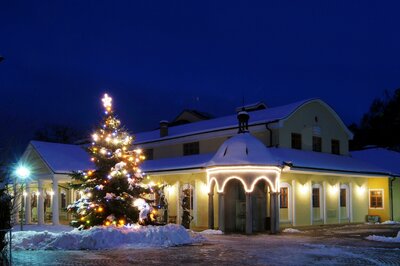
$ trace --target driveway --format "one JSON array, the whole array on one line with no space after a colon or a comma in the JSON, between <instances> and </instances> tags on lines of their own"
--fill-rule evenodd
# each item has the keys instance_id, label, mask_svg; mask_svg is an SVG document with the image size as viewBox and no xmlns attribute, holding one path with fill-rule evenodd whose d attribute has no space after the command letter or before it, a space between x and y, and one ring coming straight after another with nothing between
<instances>
[{"instance_id":1,"label":"driveway","mask_svg":"<svg viewBox=\"0 0 400 266\"><path fill-rule=\"evenodd\" d=\"M204 243L188 246L148 249L123 249L96 251L53 251L49 250L33 251L17 251L13 252L14 260L14 265L156 265L178 265L182 264L191 265L307 265L311 264L316 265L400 265L400 243L388 243L365 240L366 236L374 234L394 237L400 229L400 225L346 225L344 226L325 226L300 229L302 233L282 233L278 235L259 234L248 236L234 234L226 235L214 235L206 236L208 240Z\"/></svg>"}]
</instances>

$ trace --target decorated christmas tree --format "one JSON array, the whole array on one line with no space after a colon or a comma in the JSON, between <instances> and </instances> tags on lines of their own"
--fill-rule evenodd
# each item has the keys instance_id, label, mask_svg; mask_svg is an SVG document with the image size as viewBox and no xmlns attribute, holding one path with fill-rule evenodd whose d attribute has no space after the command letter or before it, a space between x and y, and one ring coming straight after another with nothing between
<instances>
[{"instance_id":1,"label":"decorated christmas tree","mask_svg":"<svg viewBox=\"0 0 400 266\"><path fill-rule=\"evenodd\" d=\"M95 169L73 173L72 177L74 181L72 185L75 188L80 190L82 197L74 203L68 206L68 210L75 213L77 220L73 222L73 226L80 226L86 228L97 225L116 225L121 226L130 223L134 223L139 222L145 225L148 214L152 212L145 195L151 191L142 184L143 175L139 167L144 157L140 149L132 150L132 146L134 137L127 132L115 115L112 106L112 99L106 93L102 101L105 109L103 119L96 131L92 135L92 141L91 145L88 149Z\"/></svg>"}]
</instances>

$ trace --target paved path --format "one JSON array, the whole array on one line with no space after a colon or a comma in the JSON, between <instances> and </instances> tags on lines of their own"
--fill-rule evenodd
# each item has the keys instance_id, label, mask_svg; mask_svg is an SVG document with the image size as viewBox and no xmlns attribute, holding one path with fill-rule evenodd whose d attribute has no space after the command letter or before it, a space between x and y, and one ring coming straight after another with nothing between
<instances>
[{"instance_id":1,"label":"paved path","mask_svg":"<svg viewBox=\"0 0 400 266\"><path fill-rule=\"evenodd\" d=\"M400 265L400 244L375 242L364 240L365 236L370 235L372 231L376 234L390 236L394 236L400 230L400 226L379 225L375 226L360 225L356 226L351 226L314 228L298 234L284 233L277 235L270 235L262 234L249 236L237 235L218 235L208 236L209 241L199 245L165 248L147 249L124 249L100 251L18 251L14 252L14 265L21 265L139 265L275 265Z\"/></svg>"}]
</instances>

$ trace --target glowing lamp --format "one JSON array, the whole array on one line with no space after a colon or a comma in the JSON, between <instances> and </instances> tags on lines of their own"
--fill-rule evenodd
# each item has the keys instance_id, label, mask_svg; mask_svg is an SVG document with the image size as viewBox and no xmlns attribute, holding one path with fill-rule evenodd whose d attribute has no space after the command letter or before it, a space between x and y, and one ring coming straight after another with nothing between
<instances>
[{"instance_id":1,"label":"glowing lamp","mask_svg":"<svg viewBox=\"0 0 400 266\"><path fill-rule=\"evenodd\" d=\"M106 226L110 226L108 225L112 224L108 221L106 221L105 224Z\"/></svg>"},{"instance_id":2,"label":"glowing lamp","mask_svg":"<svg viewBox=\"0 0 400 266\"><path fill-rule=\"evenodd\" d=\"M307 184L302 184L304 185L300 185L300 190L302 194L306 194L308 192L308 188Z\"/></svg>"},{"instance_id":3,"label":"glowing lamp","mask_svg":"<svg viewBox=\"0 0 400 266\"><path fill-rule=\"evenodd\" d=\"M15 172L18 177L22 179L25 179L30 176L30 171L27 167L23 166L19 166L16 170Z\"/></svg>"},{"instance_id":4,"label":"glowing lamp","mask_svg":"<svg viewBox=\"0 0 400 266\"><path fill-rule=\"evenodd\" d=\"M330 187L330 191L332 194L336 194L338 191L338 186L336 185L334 185Z\"/></svg>"}]
</instances>

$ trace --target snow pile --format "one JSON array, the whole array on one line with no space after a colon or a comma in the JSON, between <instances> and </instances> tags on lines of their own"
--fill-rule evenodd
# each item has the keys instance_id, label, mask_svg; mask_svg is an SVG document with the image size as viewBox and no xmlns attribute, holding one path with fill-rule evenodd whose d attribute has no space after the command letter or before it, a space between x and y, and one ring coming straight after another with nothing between
<instances>
[{"instance_id":1,"label":"snow pile","mask_svg":"<svg viewBox=\"0 0 400 266\"><path fill-rule=\"evenodd\" d=\"M281 232L288 233L301 233L303 232L297 229L291 228L287 228L285 229Z\"/></svg>"},{"instance_id":2,"label":"snow pile","mask_svg":"<svg viewBox=\"0 0 400 266\"><path fill-rule=\"evenodd\" d=\"M13 232L13 248L17 250L26 249L50 249L73 250L78 250L85 249L89 250L110 249L125 247L164 247L191 244L200 240L192 238L183 226L173 224L169 224L165 226L141 226L137 225L121 227L106 227L100 226L89 229L80 231L76 229L68 232L52 232L44 231L40 232L30 231Z\"/></svg>"},{"instance_id":3,"label":"snow pile","mask_svg":"<svg viewBox=\"0 0 400 266\"><path fill-rule=\"evenodd\" d=\"M383 242L400 243L400 231L399 231L396 237L387 237L383 236L371 235L365 238L368 240Z\"/></svg>"},{"instance_id":4,"label":"snow pile","mask_svg":"<svg viewBox=\"0 0 400 266\"><path fill-rule=\"evenodd\" d=\"M199 232L200 234L211 235L221 235L224 233L220 230L206 229L208 230L206 230Z\"/></svg>"},{"instance_id":5,"label":"snow pile","mask_svg":"<svg viewBox=\"0 0 400 266\"><path fill-rule=\"evenodd\" d=\"M383 222L380 224L386 224L391 225L400 224L400 222L388 220L388 221Z\"/></svg>"}]
</instances>

